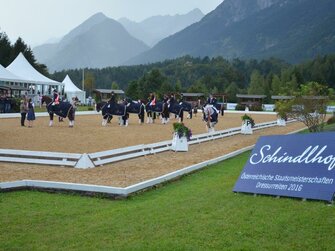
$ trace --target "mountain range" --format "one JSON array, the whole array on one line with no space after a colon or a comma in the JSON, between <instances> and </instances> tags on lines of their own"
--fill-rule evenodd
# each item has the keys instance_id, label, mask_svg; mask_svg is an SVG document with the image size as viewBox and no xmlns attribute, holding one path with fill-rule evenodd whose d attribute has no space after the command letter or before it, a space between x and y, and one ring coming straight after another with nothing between
<instances>
[{"instance_id":1,"label":"mountain range","mask_svg":"<svg viewBox=\"0 0 335 251\"><path fill-rule=\"evenodd\" d=\"M60 42L55 44L46 44L32 49L38 61L47 65L50 71L65 69L89 67L94 68L101 68L109 66L143 64L156 62L188 55L195 57L212 57L221 56L228 59L236 58L245 59L262 59L272 57L282 59L290 63L298 63L317 56L335 52L335 0L224 0L217 8L205 16L197 9L184 15L166 16L155 16L138 23L123 18L118 21L111 19L100 13L93 16L64 36Z\"/></svg>"},{"instance_id":2,"label":"mountain range","mask_svg":"<svg viewBox=\"0 0 335 251\"><path fill-rule=\"evenodd\" d=\"M140 40L144 42L151 47L161 40L177 32L182 30L190 25L199 21L205 16L199 9L194 9L188 13L183 15L178 14L173 16L169 15L161 16L161 15L148 18L140 22L135 22L130 20L126 18L122 18L118 20L126 29L131 35Z\"/></svg>"},{"instance_id":3,"label":"mountain range","mask_svg":"<svg viewBox=\"0 0 335 251\"><path fill-rule=\"evenodd\" d=\"M103 13L97 13L63 37L59 43L42 45L34 48L33 51L38 61L46 64L51 71L75 68L82 68L86 67L95 68L101 68L109 66L115 66L120 64L126 60L150 48L145 43L131 36L121 24L114 20L106 17Z\"/></svg>"},{"instance_id":4,"label":"mountain range","mask_svg":"<svg viewBox=\"0 0 335 251\"><path fill-rule=\"evenodd\" d=\"M52 71L75 68L100 68L119 65L150 48L147 44L151 45L164 38L200 20L204 15L198 8L184 15L166 16L156 16L146 19L139 23L133 22L124 18L119 21L106 17L103 13L97 13L72 30L57 43L44 44L33 48L34 54L38 61L47 65L48 69Z\"/></svg>"},{"instance_id":5,"label":"mountain range","mask_svg":"<svg viewBox=\"0 0 335 251\"><path fill-rule=\"evenodd\" d=\"M226 58L259 59L271 57L276 57L292 63L297 63L321 55L335 52L335 0L226 0L213 11L204 17L201 21L191 25L183 30L161 41L151 49L126 62L132 64L155 62L187 55L198 57L210 56L208 57L222 56Z\"/></svg>"}]
</instances>

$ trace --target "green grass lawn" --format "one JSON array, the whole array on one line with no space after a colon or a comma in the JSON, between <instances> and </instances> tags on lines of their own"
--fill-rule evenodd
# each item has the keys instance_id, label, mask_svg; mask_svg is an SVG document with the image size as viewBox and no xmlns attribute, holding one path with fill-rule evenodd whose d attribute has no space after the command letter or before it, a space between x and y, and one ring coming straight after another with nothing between
<instances>
[{"instance_id":1,"label":"green grass lawn","mask_svg":"<svg viewBox=\"0 0 335 251\"><path fill-rule=\"evenodd\" d=\"M335 250L335 207L319 201L304 201L295 199L239 194L233 194L232 189L248 157L249 152L178 180L153 190L133 196L125 200L117 201L99 198L82 197L77 195L51 194L40 192L25 191L6 193L0 193L0 250Z\"/></svg>"},{"instance_id":2,"label":"green grass lawn","mask_svg":"<svg viewBox=\"0 0 335 251\"><path fill-rule=\"evenodd\" d=\"M325 125L324 130L325 131L335 131L335 124L328 124L330 125Z\"/></svg>"}]
</instances>

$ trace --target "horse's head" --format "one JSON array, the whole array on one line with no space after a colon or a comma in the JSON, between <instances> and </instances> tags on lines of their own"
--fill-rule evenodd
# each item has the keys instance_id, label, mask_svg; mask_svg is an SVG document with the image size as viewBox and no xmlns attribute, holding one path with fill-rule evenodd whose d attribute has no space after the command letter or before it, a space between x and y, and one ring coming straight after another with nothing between
<instances>
[{"instance_id":1,"label":"horse's head","mask_svg":"<svg viewBox=\"0 0 335 251\"><path fill-rule=\"evenodd\" d=\"M46 103L45 104L47 105L52 102L52 99L50 97L46 96L42 96L41 103L42 104Z\"/></svg>"},{"instance_id":2,"label":"horse's head","mask_svg":"<svg viewBox=\"0 0 335 251\"><path fill-rule=\"evenodd\" d=\"M107 102L100 102L96 104L96 111L99 112L101 111L103 107L106 103Z\"/></svg>"}]
</instances>

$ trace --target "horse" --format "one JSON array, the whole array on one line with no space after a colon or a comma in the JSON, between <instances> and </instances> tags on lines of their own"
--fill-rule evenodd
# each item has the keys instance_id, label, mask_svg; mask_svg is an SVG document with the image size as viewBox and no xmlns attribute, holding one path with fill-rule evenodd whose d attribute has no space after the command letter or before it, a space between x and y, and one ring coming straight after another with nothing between
<instances>
[{"instance_id":1,"label":"horse","mask_svg":"<svg viewBox=\"0 0 335 251\"><path fill-rule=\"evenodd\" d=\"M100 112L101 110L103 119L102 124L102 126L106 126L107 123L111 123L112 118L113 120L113 115L108 112L108 109L105 109L105 107L107 104L107 102L100 102L96 104L96 111L99 112Z\"/></svg>"},{"instance_id":2,"label":"horse","mask_svg":"<svg viewBox=\"0 0 335 251\"><path fill-rule=\"evenodd\" d=\"M168 107L168 112L177 115L181 121L182 123L183 119L183 112L186 111L190 111L192 108L191 104L186 102L181 102L179 103L175 101L175 102L170 103ZM146 105L146 110L147 112L151 112L163 113L167 114L167 111L163 109L165 109L165 103L163 102L157 102L155 106L150 106L149 103ZM163 119L165 115L163 115ZM165 123L167 122L165 119ZM164 119L163 122L164 124Z\"/></svg>"},{"instance_id":3,"label":"horse","mask_svg":"<svg viewBox=\"0 0 335 251\"><path fill-rule=\"evenodd\" d=\"M177 101L170 103L169 111L172 113L176 114L179 118L180 122L183 122L184 112L188 112L192 111L192 105L190 103L186 102L183 101L178 103L179 102L175 102Z\"/></svg>"},{"instance_id":4,"label":"horse","mask_svg":"<svg viewBox=\"0 0 335 251\"><path fill-rule=\"evenodd\" d=\"M119 104L115 102L107 103L103 104L103 102L98 106L97 107L97 111L102 111L103 119L102 125L106 127L108 117L112 117L113 115L121 117L123 121L123 125L127 126L128 124L129 113L134 113L140 115L141 113L141 104L137 102L131 100L127 100L124 104Z\"/></svg>"},{"instance_id":5,"label":"horse","mask_svg":"<svg viewBox=\"0 0 335 251\"><path fill-rule=\"evenodd\" d=\"M203 107L203 119L206 123L206 125L208 132L213 132L215 131L214 127L218 122L218 116L219 112L216 108L216 107L210 104L208 104Z\"/></svg>"},{"instance_id":6,"label":"horse","mask_svg":"<svg viewBox=\"0 0 335 251\"><path fill-rule=\"evenodd\" d=\"M169 110L169 106L167 102L164 102L162 106L162 114L161 112L162 119L162 123L164 124L168 123L169 119L170 112Z\"/></svg>"},{"instance_id":7,"label":"horse","mask_svg":"<svg viewBox=\"0 0 335 251\"><path fill-rule=\"evenodd\" d=\"M73 106L68 102L61 101L58 105L53 105L53 102L51 98L47 96L42 96L41 103L41 104L46 103L47 112L49 113L50 120L49 125L50 127L53 126L53 120L54 114L58 115L60 117L64 118L68 117L69 121L69 127L73 127L74 125L75 110Z\"/></svg>"}]
</instances>

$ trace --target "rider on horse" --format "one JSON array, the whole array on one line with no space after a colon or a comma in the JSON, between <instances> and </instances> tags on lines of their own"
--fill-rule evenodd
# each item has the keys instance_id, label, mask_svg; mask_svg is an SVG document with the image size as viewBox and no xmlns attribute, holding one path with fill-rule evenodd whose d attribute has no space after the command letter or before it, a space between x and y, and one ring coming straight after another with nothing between
<instances>
[{"instance_id":1,"label":"rider on horse","mask_svg":"<svg viewBox=\"0 0 335 251\"><path fill-rule=\"evenodd\" d=\"M55 105L59 105L60 101L60 97L59 94L55 88L53 91L53 100L51 101L53 101L52 105L54 106Z\"/></svg>"}]
</instances>

